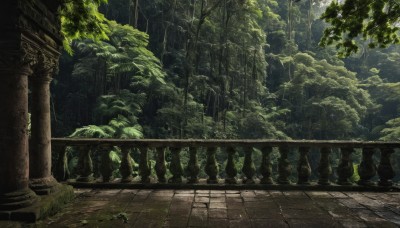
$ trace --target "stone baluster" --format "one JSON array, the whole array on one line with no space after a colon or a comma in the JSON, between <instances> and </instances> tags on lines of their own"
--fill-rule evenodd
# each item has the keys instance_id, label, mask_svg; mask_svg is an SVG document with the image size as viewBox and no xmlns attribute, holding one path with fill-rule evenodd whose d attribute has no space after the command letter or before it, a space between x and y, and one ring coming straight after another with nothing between
<instances>
[{"instance_id":1,"label":"stone baluster","mask_svg":"<svg viewBox=\"0 0 400 228\"><path fill-rule=\"evenodd\" d=\"M187 167L186 166L186 171L188 175L188 183L190 184L197 183L199 182L198 178L199 170L200 172L200 167L198 163L197 154L197 147L190 147L189 150L189 161Z\"/></svg>"},{"instance_id":2,"label":"stone baluster","mask_svg":"<svg viewBox=\"0 0 400 228\"><path fill-rule=\"evenodd\" d=\"M370 180L375 176L377 172L377 168L373 160L374 148L363 148L362 155L362 160L358 168L358 173L360 177L360 179L357 184L364 186L369 186L374 185L376 184Z\"/></svg>"},{"instance_id":3,"label":"stone baluster","mask_svg":"<svg viewBox=\"0 0 400 228\"><path fill-rule=\"evenodd\" d=\"M141 183L150 183L150 179L151 169L150 163L148 159L148 148L146 147L139 147L140 153L139 172L139 173L141 177Z\"/></svg>"},{"instance_id":4,"label":"stone baluster","mask_svg":"<svg viewBox=\"0 0 400 228\"><path fill-rule=\"evenodd\" d=\"M28 142L28 76L32 74L30 61L24 61L32 58L28 58L30 51L21 50L11 51L6 48L0 48L0 102L1 106L0 117L0 151L1 155L0 164L0 210L12 210L28 206L37 201L37 195L28 187L29 183L29 165ZM25 45L21 45L21 49L24 49Z\"/></svg>"},{"instance_id":5,"label":"stone baluster","mask_svg":"<svg viewBox=\"0 0 400 228\"><path fill-rule=\"evenodd\" d=\"M155 167L155 170L157 177L159 183L166 183L166 179L165 175L167 170L166 166L165 155L165 148L163 147L157 147L156 150L157 155Z\"/></svg>"},{"instance_id":6,"label":"stone baluster","mask_svg":"<svg viewBox=\"0 0 400 228\"><path fill-rule=\"evenodd\" d=\"M268 185L274 184L272 177L272 168L271 164L270 155L272 151L272 147L269 146L261 148L262 156L261 164L260 165L260 169L259 169L262 176L262 178L260 181L261 184L270 184Z\"/></svg>"},{"instance_id":7,"label":"stone baluster","mask_svg":"<svg viewBox=\"0 0 400 228\"><path fill-rule=\"evenodd\" d=\"M289 147L287 146L281 146L280 148L279 146L280 157L278 160L278 169L279 175L277 181L280 184L290 184L289 177L291 173L292 168L290 163L288 159Z\"/></svg>"},{"instance_id":8,"label":"stone baluster","mask_svg":"<svg viewBox=\"0 0 400 228\"><path fill-rule=\"evenodd\" d=\"M120 146L122 155L121 162L119 170L121 174L121 182L124 183L128 183L132 181L134 177L133 174L133 170L132 163L133 159L130 155L130 147L128 146Z\"/></svg>"},{"instance_id":9,"label":"stone baluster","mask_svg":"<svg viewBox=\"0 0 400 228\"><path fill-rule=\"evenodd\" d=\"M171 154L171 161L169 169L173 176L167 181L170 183L182 183L182 180L183 170L181 162L180 157L181 148L176 147L172 147L170 148Z\"/></svg>"},{"instance_id":10,"label":"stone baluster","mask_svg":"<svg viewBox=\"0 0 400 228\"><path fill-rule=\"evenodd\" d=\"M205 171L208 176L207 183L211 184L215 184L218 183L218 179L217 178L219 170L219 169L215 156L217 148L215 147L210 147L208 148L207 149L207 160L206 162Z\"/></svg>"},{"instance_id":11,"label":"stone baluster","mask_svg":"<svg viewBox=\"0 0 400 228\"><path fill-rule=\"evenodd\" d=\"M230 184L236 184L237 182L236 178L237 172L237 168L234 162L233 156L234 156L236 152L234 148L232 147L227 147L226 150L228 156L227 163L225 169L226 174L225 183Z\"/></svg>"},{"instance_id":12,"label":"stone baluster","mask_svg":"<svg viewBox=\"0 0 400 228\"><path fill-rule=\"evenodd\" d=\"M70 172L68 166L68 153L66 145L63 145L56 147L58 151L58 156L56 170L55 168L56 179L59 181L66 181L70 176Z\"/></svg>"},{"instance_id":13,"label":"stone baluster","mask_svg":"<svg viewBox=\"0 0 400 228\"><path fill-rule=\"evenodd\" d=\"M318 184L321 185L330 185L330 183L329 179L332 173L332 169L330 161L330 154L332 150L328 147L322 147L320 150L320 162L318 168L319 177Z\"/></svg>"},{"instance_id":14,"label":"stone baluster","mask_svg":"<svg viewBox=\"0 0 400 228\"><path fill-rule=\"evenodd\" d=\"M255 184L254 177L256 170L254 163L252 159L252 155L253 149L252 147L245 147L244 150L245 155L242 170L243 174L244 172L245 178L243 179L243 183L246 184Z\"/></svg>"},{"instance_id":15,"label":"stone baluster","mask_svg":"<svg viewBox=\"0 0 400 228\"><path fill-rule=\"evenodd\" d=\"M112 181L113 167L112 161L110 155L110 154L113 148L113 147L109 145L99 146L99 151L101 154L100 173L102 177L102 181L105 182L109 182L111 179Z\"/></svg>"},{"instance_id":16,"label":"stone baluster","mask_svg":"<svg viewBox=\"0 0 400 228\"><path fill-rule=\"evenodd\" d=\"M311 169L308 158L308 154L310 150L310 148L308 147L300 147L299 150L300 155L297 168L298 174L298 180L297 184L302 185L310 185L309 178L311 174Z\"/></svg>"},{"instance_id":17,"label":"stone baluster","mask_svg":"<svg viewBox=\"0 0 400 228\"><path fill-rule=\"evenodd\" d=\"M349 179L353 176L354 170L353 163L351 157L352 152L353 154L354 149L352 148L341 148L341 159L339 164L337 168L338 178L338 182L336 182L340 185L352 185L352 183Z\"/></svg>"},{"instance_id":18,"label":"stone baluster","mask_svg":"<svg viewBox=\"0 0 400 228\"><path fill-rule=\"evenodd\" d=\"M91 156L91 150L90 146L84 145L82 146L78 146L79 155L78 162L78 169L77 169L79 177L77 179L78 182L89 182L93 181L93 164Z\"/></svg>"},{"instance_id":19,"label":"stone baluster","mask_svg":"<svg viewBox=\"0 0 400 228\"><path fill-rule=\"evenodd\" d=\"M392 186L393 184L391 180L395 175L395 173L391 164L391 156L394 152L394 148L382 148L381 151L381 157L380 162L378 166L378 172L380 180L379 180L378 184L381 186Z\"/></svg>"}]
</instances>

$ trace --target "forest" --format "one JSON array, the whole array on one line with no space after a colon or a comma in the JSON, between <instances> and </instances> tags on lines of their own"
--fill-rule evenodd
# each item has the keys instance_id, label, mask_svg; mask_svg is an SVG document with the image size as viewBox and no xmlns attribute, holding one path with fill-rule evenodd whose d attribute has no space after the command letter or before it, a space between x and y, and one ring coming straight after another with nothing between
<instances>
[{"instance_id":1,"label":"forest","mask_svg":"<svg viewBox=\"0 0 400 228\"><path fill-rule=\"evenodd\" d=\"M198 139L286 139L396 141L400 139L400 46L386 42L386 47L378 46L370 40L357 37L335 45L323 34L330 29L328 21L330 0L279 1L275 0L110 0L100 4L95 16L103 20L100 37L83 36L79 39L69 40L60 59L59 74L53 79L51 104L53 137L115 138ZM399 170L400 156L397 151L394 167ZM360 156L359 150L355 156L356 164Z\"/></svg>"}]
</instances>

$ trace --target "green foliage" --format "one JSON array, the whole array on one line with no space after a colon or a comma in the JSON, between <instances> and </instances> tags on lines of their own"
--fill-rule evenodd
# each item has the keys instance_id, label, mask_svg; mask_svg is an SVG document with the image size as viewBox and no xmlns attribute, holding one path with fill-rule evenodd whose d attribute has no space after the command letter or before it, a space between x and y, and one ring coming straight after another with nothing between
<instances>
[{"instance_id":1,"label":"green foliage","mask_svg":"<svg viewBox=\"0 0 400 228\"><path fill-rule=\"evenodd\" d=\"M70 46L73 40L78 39L91 39L97 41L107 39L107 35L108 29L105 23L106 19L103 14L99 13L98 10L99 5L103 3L107 3L107 0L73 0L69 1L63 0L63 4L60 11L61 21L61 32L64 37L64 49L70 54L74 53Z\"/></svg>"},{"instance_id":2,"label":"green foliage","mask_svg":"<svg viewBox=\"0 0 400 228\"><path fill-rule=\"evenodd\" d=\"M320 139L329 139L346 138L355 134L362 118L366 115L367 110L373 106L373 104L367 91L360 88L354 74L341 66L335 66L330 64L323 60L319 61L315 60L311 55L304 53L299 53L294 56L293 61L295 64L294 74L292 80L283 84L277 93L281 99L283 106L290 110L291 114L287 120L287 126L290 136L297 138Z\"/></svg>"},{"instance_id":3,"label":"green foliage","mask_svg":"<svg viewBox=\"0 0 400 228\"><path fill-rule=\"evenodd\" d=\"M342 2L334 1L333 0L322 16L323 19L332 25L332 26L326 29L321 40L321 45L325 46L335 43L340 55L343 56L348 56L352 53L357 52L359 49L355 40L360 34L363 39L369 41L368 45L370 48L379 47L381 48L386 47L391 44L396 44L400 43L400 39L398 35L398 27L400 11L400 5L398 1L392 0L346 0Z\"/></svg>"},{"instance_id":4,"label":"green foliage","mask_svg":"<svg viewBox=\"0 0 400 228\"><path fill-rule=\"evenodd\" d=\"M386 124L386 128L382 129L381 132L381 136L380 140L389 141L396 141L400 140L400 118L394 118L396 119L389 120Z\"/></svg>"},{"instance_id":5,"label":"green foliage","mask_svg":"<svg viewBox=\"0 0 400 228\"><path fill-rule=\"evenodd\" d=\"M111 128L107 126L101 126L89 125L87 126L86 126L76 129L75 132L70 135L70 137L77 138L110 138L114 133L114 129Z\"/></svg>"}]
</instances>

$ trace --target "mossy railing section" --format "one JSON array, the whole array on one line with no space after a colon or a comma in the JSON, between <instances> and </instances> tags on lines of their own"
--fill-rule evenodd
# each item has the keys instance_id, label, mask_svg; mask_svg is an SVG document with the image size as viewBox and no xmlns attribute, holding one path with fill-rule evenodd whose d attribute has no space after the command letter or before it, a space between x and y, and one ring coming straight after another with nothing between
<instances>
[{"instance_id":1,"label":"mossy railing section","mask_svg":"<svg viewBox=\"0 0 400 228\"><path fill-rule=\"evenodd\" d=\"M400 148L400 142L384 142L299 140L202 140L134 139L130 140L108 139L88 139L54 138L52 142L53 148L58 148L58 160L54 169L55 175L59 181L66 181L74 186L85 187L158 188L234 189L284 189L361 190L365 189L374 190L398 190L398 186L391 181L396 176L392 164L391 157L396 148ZM69 179L67 147L74 147L79 153L77 167L77 179ZM111 147L119 147L121 151L121 160L119 169L121 177L117 181L112 179L112 168L110 154ZM308 156L311 148L318 149L320 156L318 167L314 170L318 173L318 181L310 182L311 168ZM361 161L357 169L360 179L355 184L351 181L354 171L352 155L357 147L362 150ZM205 165L204 170L208 177L204 182L199 181L199 174L200 168L198 160L199 148L204 148L205 156ZM336 170L337 178L332 181L332 168L330 156L334 148L340 151L339 163ZM102 178L96 181L93 177L93 160L90 155L95 151L101 154L98 166ZM134 178L131 151L133 147L137 149L139 161L138 171L140 178ZM273 173L270 155L274 147L278 150L280 156L277 160L277 173ZM237 167L234 157L239 148L244 152L243 167ZM255 166L253 159L254 148L261 150L261 159L259 167ZM221 153L226 153L227 158L225 164L218 164L216 157L218 147ZM151 148L155 150L155 166L151 167L148 152ZM181 158L184 148L188 149L189 158L186 164L182 164ZM291 153L297 153L298 157L297 164L292 164L288 158ZM297 182L291 182L289 178L295 168L297 172ZM376 165L373 158L375 153L380 153L380 160ZM220 167L225 171L224 180L219 179ZM167 168L166 153L167 147L169 151L170 161ZM156 178L149 178L153 168ZM166 177L168 170L172 176L167 181ZM238 179L239 174L244 178ZM258 169L260 176L256 175Z\"/></svg>"}]
</instances>

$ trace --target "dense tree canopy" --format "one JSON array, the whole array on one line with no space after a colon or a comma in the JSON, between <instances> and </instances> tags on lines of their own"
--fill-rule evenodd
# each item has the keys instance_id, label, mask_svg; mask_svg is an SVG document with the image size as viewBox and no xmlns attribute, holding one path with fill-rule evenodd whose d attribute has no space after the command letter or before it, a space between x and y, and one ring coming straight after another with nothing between
<instances>
[{"instance_id":1,"label":"dense tree canopy","mask_svg":"<svg viewBox=\"0 0 400 228\"><path fill-rule=\"evenodd\" d=\"M358 46L355 39L360 35L364 41L368 42L368 46L372 48L377 47L386 47L391 44L396 44L400 43L399 33L400 13L400 2L397 0L351 0L339 1L333 0L321 17L332 25L327 28L321 41L322 45L330 44L335 42L340 54L348 57L352 52L357 52Z\"/></svg>"}]
</instances>

